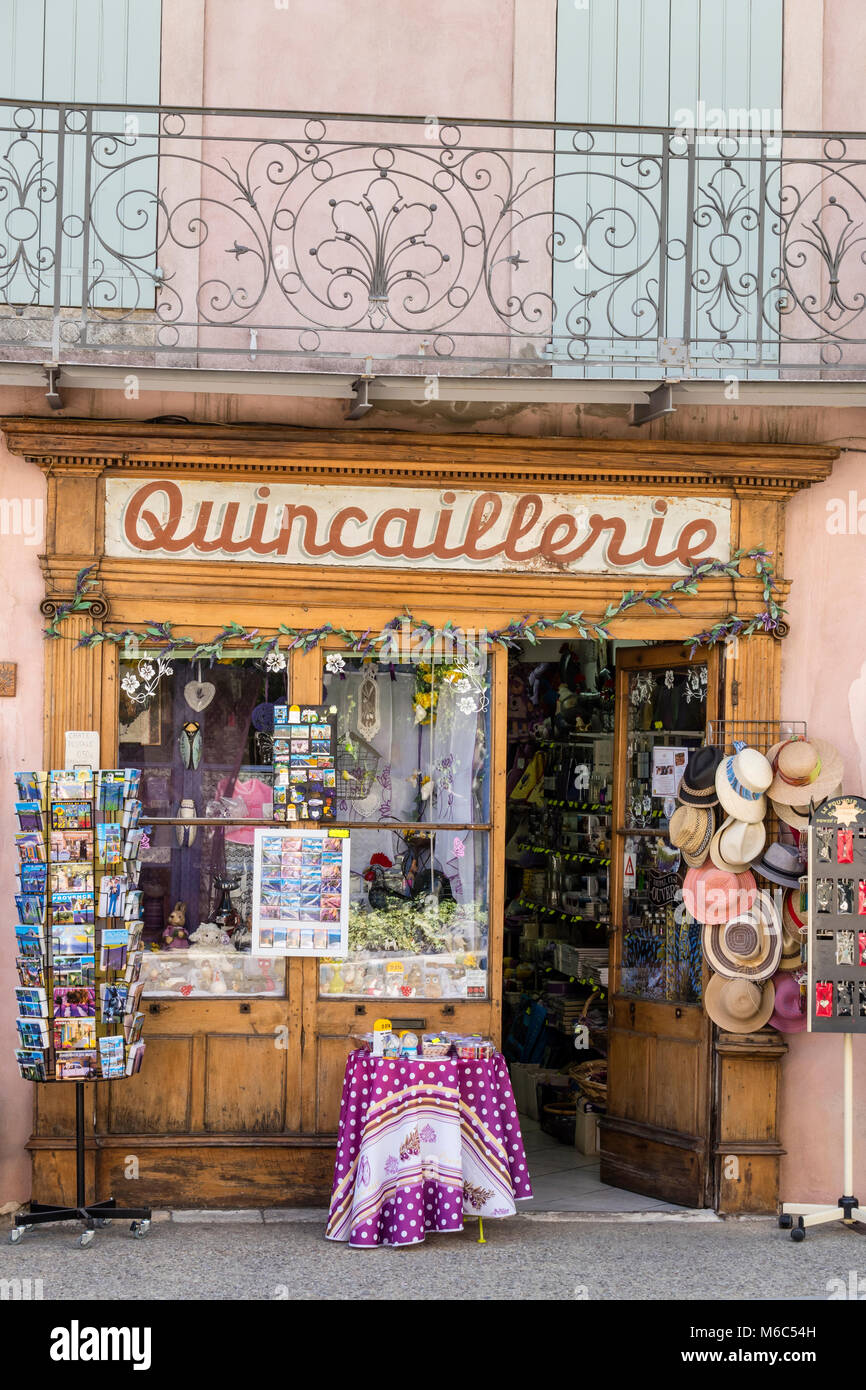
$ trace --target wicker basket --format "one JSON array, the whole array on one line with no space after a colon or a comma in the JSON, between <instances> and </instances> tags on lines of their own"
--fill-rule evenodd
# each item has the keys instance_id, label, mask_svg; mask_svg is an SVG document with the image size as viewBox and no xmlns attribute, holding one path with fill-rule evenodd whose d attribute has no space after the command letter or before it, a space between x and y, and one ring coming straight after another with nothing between
<instances>
[{"instance_id":1,"label":"wicker basket","mask_svg":"<svg viewBox=\"0 0 866 1390\"><path fill-rule=\"evenodd\" d=\"M360 800L369 794L377 771L381 756L376 748L355 731L354 730L340 739L335 761L337 794L349 800Z\"/></svg>"},{"instance_id":2,"label":"wicker basket","mask_svg":"<svg viewBox=\"0 0 866 1390\"><path fill-rule=\"evenodd\" d=\"M574 1080L581 1093L591 1100L606 1104L607 1096L607 1059L596 1059L580 1063L571 1064L568 1069L568 1073Z\"/></svg>"}]
</instances>

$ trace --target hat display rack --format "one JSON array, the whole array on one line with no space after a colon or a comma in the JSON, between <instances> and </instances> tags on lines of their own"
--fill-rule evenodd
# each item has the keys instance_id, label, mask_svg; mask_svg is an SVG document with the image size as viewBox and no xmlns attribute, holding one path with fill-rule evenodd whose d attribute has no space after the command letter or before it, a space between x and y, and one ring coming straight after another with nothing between
<instances>
[{"instance_id":1,"label":"hat display rack","mask_svg":"<svg viewBox=\"0 0 866 1390\"><path fill-rule=\"evenodd\" d=\"M853 1163L853 1036L866 1033L866 798L853 795L836 795L825 799L813 813L808 833L808 1031L843 1034L843 1193L834 1204L784 1203L778 1223L783 1229L790 1229L793 1241L803 1241L807 1227L841 1221L847 1225L866 1220L866 1206L861 1212L854 1190Z\"/></svg>"},{"instance_id":2,"label":"hat display rack","mask_svg":"<svg viewBox=\"0 0 866 1390\"><path fill-rule=\"evenodd\" d=\"M805 875L798 811L774 803L769 793L780 777L777 754L781 745L801 758L816 757L804 720L716 720L707 722L705 746L690 759L678 796L680 807L671 822L672 842L680 848L688 868L682 896L688 912L701 923L703 954L711 972L704 993L704 1005L716 1026L734 1033L754 1032L770 1024L783 1034L805 1030L805 902L799 898ZM715 749L716 768L702 764ZM793 781L778 794L789 794Z\"/></svg>"}]
</instances>

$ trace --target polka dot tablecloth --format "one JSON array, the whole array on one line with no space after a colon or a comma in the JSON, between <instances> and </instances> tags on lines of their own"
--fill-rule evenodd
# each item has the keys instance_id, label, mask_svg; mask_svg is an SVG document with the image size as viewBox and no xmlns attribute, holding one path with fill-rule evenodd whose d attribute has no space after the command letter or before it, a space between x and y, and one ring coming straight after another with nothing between
<instances>
[{"instance_id":1,"label":"polka dot tablecloth","mask_svg":"<svg viewBox=\"0 0 866 1390\"><path fill-rule=\"evenodd\" d=\"M359 1247L418 1244L430 1233L462 1230L465 1217L502 1217L515 1215L515 1202L532 1196L516 1106L505 1061L498 1053L490 1061L460 1061L449 1059L388 1060L359 1049L348 1057L343 1087L337 1151L327 1237Z\"/></svg>"}]
</instances>

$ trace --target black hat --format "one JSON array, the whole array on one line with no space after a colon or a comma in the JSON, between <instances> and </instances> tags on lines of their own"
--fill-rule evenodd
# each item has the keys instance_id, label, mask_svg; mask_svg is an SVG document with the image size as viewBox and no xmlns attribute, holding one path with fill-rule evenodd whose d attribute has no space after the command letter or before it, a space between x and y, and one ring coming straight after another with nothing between
<instances>
[{"instance_id":1,"label":"black hat","mask_svg":"<svg viewBox=\"0 0 866 1390\"><path fill-rule=\"evenodd\" d=\"M711 807L718 804L715 782L716 770L723 760L724 754L723 750L712 746L702 746L692 751L678 789L678 800L683 803L703 807Z\"/></svg>"}]
</instances>

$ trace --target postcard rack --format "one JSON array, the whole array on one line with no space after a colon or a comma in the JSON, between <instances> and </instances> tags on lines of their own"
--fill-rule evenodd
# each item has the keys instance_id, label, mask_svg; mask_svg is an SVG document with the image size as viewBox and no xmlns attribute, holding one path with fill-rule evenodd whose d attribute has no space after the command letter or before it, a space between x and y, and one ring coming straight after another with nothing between
<instances>
[{"instance_id":1,"label":"postcard rack","mask_svg":"<svg viewBox=\"0 0 866 1390\"><path fill-rule=\"evenodd\" d=\"M75 1085L76 1205L34 1203L16 1216L10 1239L15 1244L33 1227L66 1220L85 1223L78 1245L88 1247L98 1226L127 1219L135 1236L146 1234L152 1216L148 1207L120 1208L112 1198L90 1204L86 1200L85 1135L85 1083L130 1077L140 1068L145 1046L140 1036L144 1015L137 1009L142 989L141 972L142 895L138 888L138 860L142 832L138 827L141 806L137 798L139 774L135 769L80 769L16 773L18 877L16 937L18 1068L25 1080Z\"/></svg>"}]
</instances>

